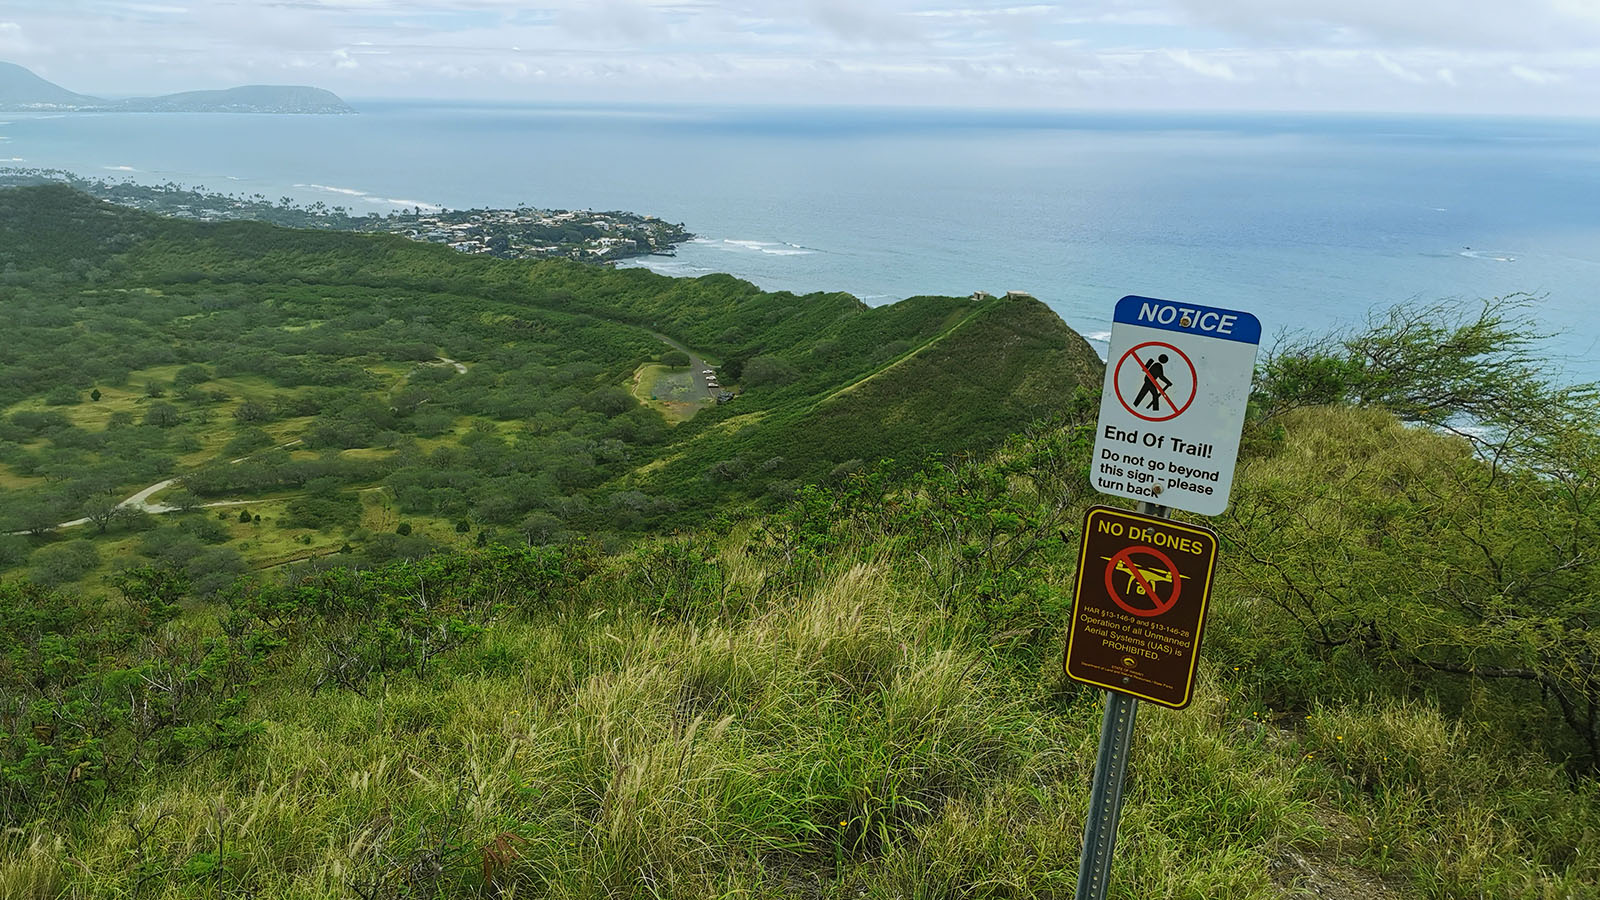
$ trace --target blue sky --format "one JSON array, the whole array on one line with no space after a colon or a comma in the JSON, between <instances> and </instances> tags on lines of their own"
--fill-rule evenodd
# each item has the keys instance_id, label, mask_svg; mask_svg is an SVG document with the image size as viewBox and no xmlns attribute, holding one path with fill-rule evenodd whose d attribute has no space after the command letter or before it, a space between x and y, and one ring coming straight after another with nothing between
<instances>
[{"instance_id":1,"label":"blue sky","mask_svg":"<svg viewBox=\"0 0 1600 900\"><path fill-rule=\"evenodd\" d=\"M1055 3L1000 0L552 0L541 3L452 0L0 0L0 58L22 64L69 88L91 94L124 95L251 83L312 83L350 97L423 97L482 100L815 104L886 104L1030 108L1350 110L1600 115L1600 0L1113 0Z\"/></svg>"}]
</instances>

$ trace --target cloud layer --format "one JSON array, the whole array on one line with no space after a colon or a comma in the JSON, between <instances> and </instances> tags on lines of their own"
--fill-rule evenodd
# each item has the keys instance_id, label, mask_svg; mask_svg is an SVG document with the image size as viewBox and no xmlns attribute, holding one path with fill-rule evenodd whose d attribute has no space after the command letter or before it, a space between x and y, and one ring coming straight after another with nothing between
<instances>
[{"instance_id":1,"label":"cloud layer","mask_svg":"<svg viewBox=\"0 0 1600 900\"><path fill-rule=\"evenodd\" d=\"M1600 114L1600 3L1595 0L1170 0L1109 0L1050 3L1004 0L550 0L535 4L498 0L52 0L0 11L0 57L23 64L71 89L97 94L130 94L254 83L309 83L355 97L433 97L472 100L562 100L912 104L1116 108L1343 109Z\"/></svg>"}]
</instances>

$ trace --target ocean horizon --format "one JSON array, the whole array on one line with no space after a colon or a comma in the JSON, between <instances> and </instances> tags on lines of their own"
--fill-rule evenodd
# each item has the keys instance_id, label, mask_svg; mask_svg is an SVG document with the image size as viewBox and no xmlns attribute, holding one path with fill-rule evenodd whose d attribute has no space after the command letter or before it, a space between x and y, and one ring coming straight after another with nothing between
<instances>
[{"instance_id":1,"label":"ocean horizon","mask_svg":"<svg viewBox=\"0 0 1600 900\"><path fill-rule=\"evenodd\" d=\"M1265 324L1265 342L1350 328L1395 303L1482 299L1528 293L1530 313L1547 332L1550 371L1568 380L1600 380L1600 329L1592 323L1590 296L1600 276L1600 120L1234 113L1226 114L479 104L355 100L361 115L337 117L203 114L11 114L0 125L0 162L145 183L176 182L217 191L343 205L355 214L416 206L623 209L681 222L698 236L673 255L625 262L677 277L727 272L774 291L846 291L876 305L918 295L1024 290L1040 298L1103 351L1115 300L1132 293L1254 312Z\"/></svg>"}]
</instances>

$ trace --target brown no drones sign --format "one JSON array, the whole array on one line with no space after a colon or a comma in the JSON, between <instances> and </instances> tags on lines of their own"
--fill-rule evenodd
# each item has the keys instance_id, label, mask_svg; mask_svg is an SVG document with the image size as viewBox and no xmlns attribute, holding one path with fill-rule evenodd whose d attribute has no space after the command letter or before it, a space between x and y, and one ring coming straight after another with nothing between
<instances>
[{"instance_id":1,"label":"brown no drones sign","mask_svg":"<svg viewBox=\"0 0 1600 900\"><path fill-rule=\"evenodd\" d=\"M1129 694L1172 708L1181 708L1189 704L1218 546L1215 533L1207 528L1107 507L1090 508L1084 526L1074 606L1065 659L1066 674L1077 681Z\"/></svg>"}]
</instances>

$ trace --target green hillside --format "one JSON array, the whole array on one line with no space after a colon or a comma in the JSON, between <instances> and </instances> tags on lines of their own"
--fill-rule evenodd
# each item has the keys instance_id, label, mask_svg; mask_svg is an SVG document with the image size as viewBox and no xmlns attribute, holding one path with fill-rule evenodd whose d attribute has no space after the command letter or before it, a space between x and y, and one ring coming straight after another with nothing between
<instances>
[{"instance_id":1,"label":"green hillside","mask_svg":"<svg viewBox=\"0 0 1600 900\"><path fill-rule=\"evenodd\" d=\"M1072 893L1100 713L1098 696L1061 678L1059 656L1077 520L1088 502L1083 441L1061 432L1016 440L994 462L938 467L896 487L865 476L723 533L652 539L609 559L582 546L459 551L359 572L339 570L247 582L219 603L197 603L155 569L128 573L108 604L7 581L0 588L6 642L4 750L0 892L15 898L256 895L291 897L1058 897ZM1328 495L1313 474L1337 469L1350 500L1426 463L1437 489L1460 475L1461 445L1374 411L1332 407L1286 413L1279 448L1247 465L1239 488L1240 518L1221 522L1228 549L1195 704L1181 713L1148 708L1141 715L1111 897L1242 898L1586 897L1600 878L1600 807L1590 769L1563 767L1559 709L1520 687L1397 665L1397 646L1321 645L1319 632L1273 596L1272 570L1251 561L1262 505ZM1390 526L1369 516L1335 525L1321 514L1280 531L1312 572L1347 561L1350 545L1314 538L1329 526L1358 546L1381 546ZM1438 541L1440 583L1469 576L1471 530ZM1396 596L1374 627L1408 629L1434 602ZM1387 501L1396 523L1431 513L1433 500L1424 492ZM1374 570L1344 588L1357 591L1384 583Z\"/></svg>"},{"instance_id":2,"label":"green hillside","mask_svg":"<svg viewBox=\"0 0 1600 900\"><path fill-rule=\"evenodd\" d=\"M151 218L57 186L0 192L0 296L16 326L0 355L0 488L7 492L0 534L0 570L25 571L43 583L93 582L141 559L180 564L215 590L240 571L332 555L372 563L450 545L539 540L571 534L622 535L785 502L800 485L894 456L909 467L950 452L984 452L1017 428L1072 408L1074 388L1097 379L1097 360L1084 342L1037 302L926 297L873 309L846 295L767 293L724 275L686 281L564 262L504 262L392 237L288 230L259 223L204 224ZM668 353L663 334L716 361L733 400L677 425L633 398L633 373ZM123 503L142 489L169 481L142 512Z\"/></svg>"},{"instance_id":3,"label":"green hillside","mask_svg":"<svg viewBox=\"0 0 1600 900\"><path fill-rule=\"evenodd\" d=\"M0 534L0 897L10 898L1055 898L1073 894L1102 698L1062 676L1061 656L1085 508L1099 361L1036 301L920 298L873 310L844 295L772 295L725 276L682 281L561 263L503 263L385 238L165 222L50 189L1 192L0 511L20 534ZM1514 300L1397 309L1354 332L1280 347L1260 361L1231 508L1215 519L1220 561L1193 706L1141 711L1109 896L1116 898L1423 900L1469 897L1587 900L1600 882L1600 463L1597 390L1551 383ZM673 367L662 333L714 361L738 397L673 426L624 387L642 365ZM160 479L164 512L119 509L116 499Z\"/></svg>"},{"instance_id":4,"label":"green hillside","mask_svg":"<svg viewBox=\"0 0 1600 900\"><path fill-rule=\"evenodd\" d=\"M973 447L973 436L1007 434L1025 423L1061 415L1083 402L1078 393L1099 382L1101 365L1089 345L1076 333L1065 333L1056 315L1034 298L975 302L918 298L906 302L909 311L951 309L938 326L914 332L897 328L880 337L866 330L876 323L852 316L794 358L797 382L812 373L812 383L772 387L773 403L752 428L739 419L727 420L727 427L705 429L662 464L644 473L638 483L651 487L688 481L711 466L731 470L731 481L780 479L779 484L804 483L892 459L917 465L950 449ZM852 369L850 380L826 379L820 374L857 355L880 361L870 370ZM896 333L912 335L884 345L882 339Z\"/></svg>"}]
</instances>

